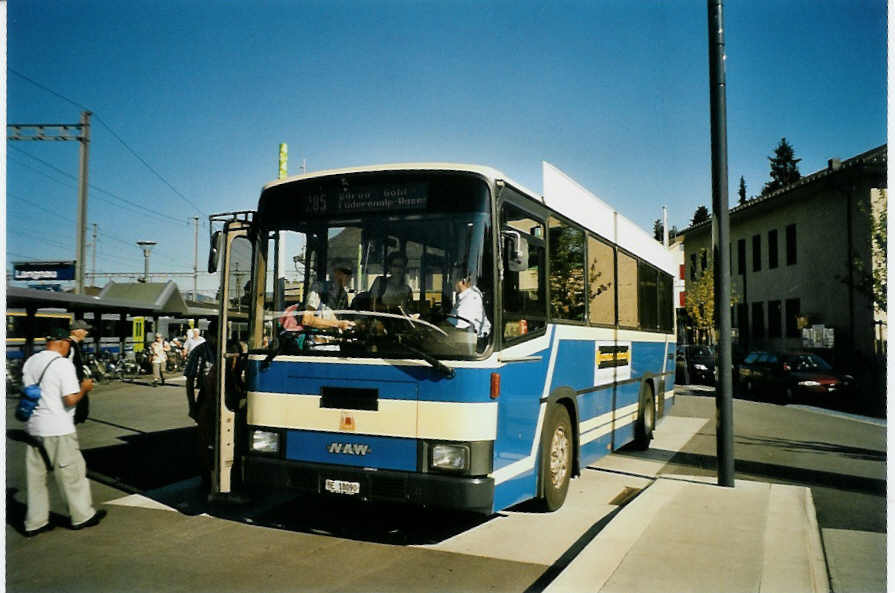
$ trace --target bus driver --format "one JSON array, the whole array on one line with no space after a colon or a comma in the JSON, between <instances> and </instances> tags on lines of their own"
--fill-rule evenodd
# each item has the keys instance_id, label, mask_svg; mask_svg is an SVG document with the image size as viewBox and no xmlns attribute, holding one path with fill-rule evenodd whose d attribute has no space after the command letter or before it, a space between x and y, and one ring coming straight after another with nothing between
<instances>
[{"instance_id":1,"label":"bus driver","mask_svg":"<svg viewBox=\"0 0 895 593\"><path fill-rule=\"evenodd\" d=\"M489 336L491 329L491 324L484 312L483 296L478 287L473 285L470 276L462 266L455 266L453 272L455 280L455 290L456 294L454 306L447 321L458 329L468 329L474 332L479 339Z\"/></svg>"}]
</instances>

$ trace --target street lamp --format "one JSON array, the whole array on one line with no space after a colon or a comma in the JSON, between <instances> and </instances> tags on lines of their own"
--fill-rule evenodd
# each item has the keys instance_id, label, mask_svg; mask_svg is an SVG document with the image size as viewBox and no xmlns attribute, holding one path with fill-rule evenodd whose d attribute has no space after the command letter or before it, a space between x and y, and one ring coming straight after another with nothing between
<instances>
[{"instance_id":1,"label":"street lamp","mask_svg":"<svg viewBox=\"0 0 895 593\"><path fill-rule=\"evenodd\" d=\"M137 245L142 248L144 256L144 283L148 283L150 272L150 255L151 249L158 243L154 241L137 241Z\"/></svg>"}]
</instances>

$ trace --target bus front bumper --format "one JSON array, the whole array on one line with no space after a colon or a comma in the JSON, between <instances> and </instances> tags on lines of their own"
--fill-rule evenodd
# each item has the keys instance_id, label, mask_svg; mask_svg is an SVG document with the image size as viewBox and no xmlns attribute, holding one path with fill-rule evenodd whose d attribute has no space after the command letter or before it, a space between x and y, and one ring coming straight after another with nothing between
<instances>
[{"instance_id":1,"label":"bus front bumper","mask_svg":"<svg viewBox=\"0 0 895 593\"><path fill-rule=\"evenodd\" d=\"M368 501L408 503L423 506L470 511L487 514L492 512L494 492L494 480L489 477L468 477L437 474L370 469L346 466L299 462L252 455L244 457L245 483L249 485L288 489L305 493L353 498ZM349 492L337 494L333 493L342 483L351 486L340 488ZM355 484L358 492L350 494Z\"/></svg>"}]
</instances>

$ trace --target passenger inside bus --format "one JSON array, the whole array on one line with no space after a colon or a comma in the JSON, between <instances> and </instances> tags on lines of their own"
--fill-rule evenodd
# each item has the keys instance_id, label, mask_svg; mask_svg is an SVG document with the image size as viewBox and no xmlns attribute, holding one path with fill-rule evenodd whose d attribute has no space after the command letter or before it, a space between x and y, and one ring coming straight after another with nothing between
<instances>
[{"instance_id":1,"label":"passenger inside bus","mask_svg":"<svg viewBox=\"0 0 895 593\"><path fill-rule=\"evenodd\" d=\"M407 260L403 254L397 251L390 254L387 259L388 276L380 276L375 279L369 292L374 310L405 307L412 302L412 289L407 282L406 278Z\"/></svg>"},{"instance_id":2,"label":"passenger inside bus","mask_svg":"<svg viewBox=\"0 0 895 593\"><path fill-rule=\"evenodd\" d=\"M285 309L279 320L284 331L291 332L302 332L305 328L346 330L354 326L354 321L338 319L334 311L347 309L348 303L346 286L352 275L352 269L345 265L339 265L332 270L332 280L315 282L308 294L305 307L302 311L301 302L294 303Z\"/></svg>"}]
</instances>

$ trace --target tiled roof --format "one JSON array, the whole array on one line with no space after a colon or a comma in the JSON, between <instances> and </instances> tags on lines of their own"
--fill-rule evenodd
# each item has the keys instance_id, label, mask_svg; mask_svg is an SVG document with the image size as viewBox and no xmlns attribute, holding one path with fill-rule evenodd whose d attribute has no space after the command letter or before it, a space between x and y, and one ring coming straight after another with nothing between
<instances>
[{"instance_id":1,"label":"tiled roof","mask_svg":"<svg viewBox=\"0 0 895 593\"><path fill-rule=\"evenodd\" d=\"M887 162L887 144L878 147L841 162L840 166L833 168L829 167L806 176L801 177L798 181L766 195L756 197L743 204L739 204L729 210L729 215L734 215L759 205L778 198L796 189L851 168L869 165L880 165L884 167ZM711 225L711 219L679 231L678 236L688 233L695 230L699 230Z\"/></svg>"}]
</instances>

